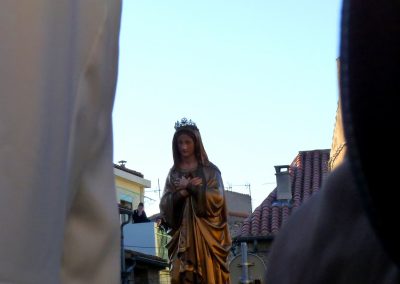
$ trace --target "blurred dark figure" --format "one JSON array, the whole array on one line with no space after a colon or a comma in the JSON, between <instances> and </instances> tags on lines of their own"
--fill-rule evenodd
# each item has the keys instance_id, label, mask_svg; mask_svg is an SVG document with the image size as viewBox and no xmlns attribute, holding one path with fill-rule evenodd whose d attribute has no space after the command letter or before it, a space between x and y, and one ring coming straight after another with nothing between
<instances>
[{"instance_id":1,"label":"blurred dark figure","mask_svg":"<svg viewBox=\"0 0 400 284\"><path fill-rule=\"evenodd\" d=\"M399 195L397 173L399 156L398 143L394 136L399 124L400 71L400 1L345 0L343 4L340 54L341 66L340 85L344 126L348 149L347 160L330 175L320 192L293 215L276 239L270 256L267 277L267 284L312 283L372 283L400 283L399 270L399 248L400 232L397 227L399 214Z\"/></svg>"},{"instance_id":2,"label":"blurred dark figure","mask_svg":"<svg viewBox=\"0 0 400 284\"><path fill-rule=\"evenodd\" d=\"M150 220L148 219L146 214L144 210L144 205L141 201L138 205L137 209L135 209L133 213L132 218L135 224L136 223L141 223L150 222Z\"/></svg>"}]
</instances>

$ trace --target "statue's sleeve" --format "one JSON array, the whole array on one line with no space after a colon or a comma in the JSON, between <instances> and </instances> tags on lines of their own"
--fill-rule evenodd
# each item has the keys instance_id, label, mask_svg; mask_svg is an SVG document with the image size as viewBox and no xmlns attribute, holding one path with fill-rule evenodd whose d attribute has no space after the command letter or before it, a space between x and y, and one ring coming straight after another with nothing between
<instances>
[{"instance_id":1,"label":"statue's sleeve","mask_svg":"<svg viewBox=\"0 0 400 284\"><path fill-rule=\"evenodd\" d=\"M213 217L218 217L219 221L226 221L226 208L224 194L224 187L220 171L215 166L204 168L203 186L199 187L192 191L192 197L195 201L196 214L199 216L207 217L215 218Z\"/></svg>"},{"instance_id":2,"label":"statue's sleeve","mask_svg":"<svg viewBox=\"0 0 400 284\"><path fill-rule=\"evenodd\" d=\"M182 220L183 211L184 207L185 199L176 189L172 182L171 170L168 175L166 180L163 194L161 198L160 205L159 204L161 214L166 224L171 228L175 230L179 228Z\"/></svg>"},{"instance_id":3,"label":"statue's sleeve","mask_svg":"<svg viewBox=\"0 0 400 284\"><path fill-rule=\"evenodd\" d=\"M198 229L198 234L201 234L203 239L210 247L219 248L220 253L212 252L216 255L218 254L225 262L231 245L231 240L227 220L227 211L224 188L222 177L220 172L216 166L212 165L204 168L205 186L195 192L192 197L193 203L192 203L196 213L195 216Z\"/></svg>"}]
</instances>

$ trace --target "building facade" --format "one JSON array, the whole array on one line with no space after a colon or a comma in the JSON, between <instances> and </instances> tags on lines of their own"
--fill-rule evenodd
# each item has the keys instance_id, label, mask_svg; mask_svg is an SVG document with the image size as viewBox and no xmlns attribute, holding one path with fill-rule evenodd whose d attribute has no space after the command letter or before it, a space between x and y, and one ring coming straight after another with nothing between
<instances>
[{"instance_id":1,"label":"building facade","mask_svg":"<svg viewBox=\"0 0 400 284\"><path fill-rule=\"evenodd\" d=\"M114 170L116 194L120 209L121 231L122 240L121 245L121 277L123 283L169 283L169 273L165 250L163 246L167 238L166 234L158 228L157 224L153 222L139 223L132 223L132 218L133 210L136 209L139 203L144 201L144 196L145 188L151 188L151 182L145 178L143 174L128 168L123 163L119 165L114 164Z\"/></svg>"},{"instance_id":2,"label":"building facade","mask_svg":"<svg viewBox=\"0 0 400 284\"><path fill-rule=\"evenodd\" d=\"M225 196L227 208L228 222L229 230L232 237L237 236L242 225L244 220L250 215L252 210L251 197L249 194L244 194L229 190L225 190Z\"/></svg>"},{"instance_id":3,"label":"building facade","mask_svg":"<svg viewBox=\"0 0 400 284\"><path fill-rule=\"evenodd\" d=\"M344 132L342 116L342 109L341 102L339 99L336 115L336 119L333 133L331 149L329 163L329 169L332 170L342 163L345 157L347 145L346 147L346 144L345 136Z\"/></svg>"},{"instance_id":4,"label":"building facade","mask_svg":"<svg viewBox=\"0 0 400 284\"><path fill-rule=\"evenodd\" d=\"M123 164L119 165L114 164L115 185L116 189L117 200L120 205L125 208L130 209L136 209L139 203L144 201L144 194L145 188L150 188L151 184L150 180L145 179L143 174L139 172L132 170L128 168Z\"/></svg>"}]
</instances>

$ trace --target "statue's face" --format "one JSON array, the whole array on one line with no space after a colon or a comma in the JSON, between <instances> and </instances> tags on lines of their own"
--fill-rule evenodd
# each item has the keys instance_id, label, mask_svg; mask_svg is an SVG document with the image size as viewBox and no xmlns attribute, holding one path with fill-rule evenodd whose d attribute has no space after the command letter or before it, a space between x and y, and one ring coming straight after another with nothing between
<instances>
[{"instance_id":1,"label":"statue's face","mask_svg":"<svg viewBox=\"0 0 400 284\"><path fill-rule=\"evenodd\" d=\"M186 134L181 134L177 139L178 148L181 158L187 158L193 156L194 156L194 151L195 147L193 139L188 135Z\"/></svg>"}]
</instances>

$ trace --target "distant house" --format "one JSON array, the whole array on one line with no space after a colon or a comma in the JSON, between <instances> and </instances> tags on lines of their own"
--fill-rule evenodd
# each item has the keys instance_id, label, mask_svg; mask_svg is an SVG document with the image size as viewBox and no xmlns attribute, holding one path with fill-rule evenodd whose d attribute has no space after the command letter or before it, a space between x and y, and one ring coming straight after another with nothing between
<instances>
[{"instance_id":1,"label":"distant house","mask_svg":"<svg viewBox=\"0 0 400 284\"><path fill-rule=\"evenodd\" d=\"M126 282L129 283L151 284L154 283L170 283L169 278L170 280L169 272L166 268L168 263L163 259L157 256L150 255L135 251L127 250L126 255L127 267L134 267L134 273L133 273L134 282L132 281Z\"/></svg>"},{"instance_id":2,"label":"distant house","mask_svg":"<svg viewBox=\"0 0 400 284\"><path fill-rule=\"evenodd\" d=\"M244 220L251 214L252 208L251 202L251 198L249 194L244 194L229 190L225 190L225 195L227 207L228 220L228 224L231 236L233 237L237 235Z\"/></svg>"},{"instance_id":3,"label":"distant house","mask_svg":"<svg viewBox=\"0 0 400 284\"><path fill-rule=\"evenodd\" d=\"M328 172L329 148L322 150L300 151L291 164L282 166L276 166L277 187L269 195L254 211L249 217L245 219L237 236L233 237L234 245L234 254L240 254L240 246L242 242L247 243L248 252L256 255L261 258L266 266L268 266L268 255L273 239L283 225L294 211L304 204L312 195L318 192L325 177ZM231 283L236 283L234 278ZM232 271L237 268L231 267ZM251 266L249 271L251 275Z\"/></svg>"},{"instance_id":4,"label":"distant house","mask_svg":"<svg viewBox=\"0 0 400 284\"><path fill-rule=\"evenodd\" d=\"M145 179L143 174L128 168L124 164L118 165L114 164L114 170L117 200L119 204L121 225L121 234L123 238L121 245L121 275L125 282L123 283L160 283L161 280L169 279L168 263L163 249L159 249L161 240L162 241L168 237L161 231L154 222L133 224L131 218L134 209L136 209L139 202L144 202L144 189L151 187L151 182Z\"/></svg>"},{"instance_id":5,"label":"distant house","mask_svg":"<svg viewBox=\"0 0 400 284\"><path fill-rule=\"evenodd\" d=\"M144 190L151 187L151 183L149 180L145 179L143 174L139 172L133 170L126 167L124 163L120 165L114 164L114 170L115 182L117 198L118 203L123 207L129 209L136 209L138 204L141 202L144 202Z\"/></svg>"},{"instance_id":6,"label":"distant house","mask_svg":"<svg viewBox=\"0 0 400 284\"><path fill-rule=\"evenodd\" d=\"M148 222L146 223L128 223L123 228L125 263L125 269L128 279L132 280L136 283L150 284L151 283L169 283L169 278L168 259L166 249L164 245L169 240L169 236L164 232L158 228L157 224L153 222Z\"/></svg>"}]
</instances>

